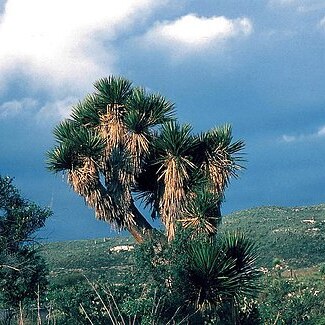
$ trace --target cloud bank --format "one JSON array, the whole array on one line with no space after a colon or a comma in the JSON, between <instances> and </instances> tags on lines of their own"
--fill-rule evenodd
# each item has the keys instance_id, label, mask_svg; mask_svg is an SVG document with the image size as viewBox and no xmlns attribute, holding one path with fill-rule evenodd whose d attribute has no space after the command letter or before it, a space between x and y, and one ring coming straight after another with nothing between
<instances>
[{"instance_id":1,"label":"cloud bank","mask_svg":"<svg viewBox=\"0 0 325 325\"><path fill-rule=\"evenodd\" d=\"M81 84L104 74L114 72L116 57L115 51L111 43L127 30L139 19L144 17L166 1L148 0L121 0L117 2L103 0L83 1L71 0L67 1L33 0L26 1L14 0L8 0L0 19L0 74L5 81L13 72L33 76L39 82L52 87Z\"/></svg>"}]
</instances>

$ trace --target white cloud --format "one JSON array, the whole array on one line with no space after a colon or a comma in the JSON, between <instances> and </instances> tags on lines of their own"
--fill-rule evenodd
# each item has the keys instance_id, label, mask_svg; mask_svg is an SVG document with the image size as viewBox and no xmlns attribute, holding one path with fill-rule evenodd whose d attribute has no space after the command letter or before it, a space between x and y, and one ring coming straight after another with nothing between
<instances>
[{"instance_id":1,"label":"white cloud","mask_svg":"<svg viewBox=\"0 0 325 325\"><path fill-rule=\"evenodd\" d=\"M319 26L325 30L325 16L324 16L319 23Z\"/></svg>"},{"instance_id":2,"label":"white cloud","mask_svg":"<svg viewBox=\"0 0 325 325\"><path fill-rule=\"evenodd\" d=\"M71 112L72 105L76 104L78 101L78 99L74 97L68 97L61 100L59 100L52 102L47 102L39 111L36 116L36 119L39 124L46 124L49 122L53 122L51 121L57 122L64 119L64 118L68 118Z\"/></svg>"},{"instance_id":3,"label":"white cloud","mask_svg":"<svg viewBox=\"0 0 325 325\"><path fill-rule=\"evenodd\" d=\"M7 101L0 105L0 120L3 119L14 118L18 116L25 118L31 119L40 124L46 125L50 123L57 122L65 118L69 117L73 105L74 105L78 102L77 98L71 96L62 99L53 101L49 101L44 104L33 98L25 98L18 100Z\"/></svg>"},{"instance_id":4,"label":"white cloud","mask_svg":"<svg viewBox=\"0 0 325 325\"><path fill-rule=\"evenodd\" d=\"M282 135L281 140L282 141L288 143L300 141L304 141L321 138L325 138L325 125L318 129L318 131L311 133L307 134L291 135Z\"/></svg>"},{"instance_id":5,"label":"white cloud","mask_svg":"<svg viewBox=\"0 0 325 325\"><path fill-rule=\"evenodd\" d=\"M287 135L283 135L282 138L283 141L286 142L292 142L296 141L297 138L295 136Z\"/></svg>"},{"instance_id":6,"label":"white cloud","mask_svg":"<svg viewBox=\"0 0 325 325\"><path fill-rule=\"evenodd\" d=\"M325 126L324 126L320 128L316 134L318 137L322 137L325 136Z\"/></svg>"},{"instance_id":7,"label":"white cloud","mask_svg":"<svg viewBox=\"0 0 325 325\"><path fill-rule=\"evenodd\" d=\"M34 81L53 87L59 86L63 89L67 85L77 88L85 82L89 85L89 80L93 81L105 74L114 72L114 67L116 58L112 42L122 33L130 29L137 20L144 17L154 8L166 2L162 0L123 0L115 1L99 0L85 1L71 0L67 1L35 0L24 1L16 0L7 0L4 11L0 19L0 73L2 77L1 83L14 72L22 73L34 76Z\"/></svg>"},{"instance_id":8,"label":"white cloud","mask_svg":"<svg viewBox=\"0 0 325 325\"><path fill-rule=\"evenodd\" d=\"M222 47L227 40L238 37L244 37L249 35L253 32L252 22L247 18L229 19L223 16L201 17L194 14L189 14L174 21L166 21L157 23L153 28L148 31L142 40L147 46L160 46L172 52L178 52L178 54L183 54L205 50L210 47Z\"/></svg>"},{"instance_id":9,"label":"white cloud","mask_svg":"<svg viewBox=\"0 0 325 325\"><path fill-rule=\"evenodd\" d=\"M30 111L34 109L37 105L37 101L31 98L25 98L19 101L17 100L7 101L0 105L0 119L8 118L16 116L18 114Z\"/></svg>"}]
</instances>

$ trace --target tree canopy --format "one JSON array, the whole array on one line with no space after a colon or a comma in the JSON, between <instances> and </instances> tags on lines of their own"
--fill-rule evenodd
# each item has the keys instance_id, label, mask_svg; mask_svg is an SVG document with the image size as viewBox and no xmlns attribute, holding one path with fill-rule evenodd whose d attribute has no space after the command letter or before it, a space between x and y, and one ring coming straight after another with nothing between
<instances>
[{"instance_id":1,"label":"tree canopy","mask_svg":"<svg viewBox=\"0 0 325 325\"><path fill-rule=\"evenodd\" d=\"M74 191L83 197L86 203L93 208L98 219L104 220L117 229L127 229L139 241L152 232L152 227L144 215L140 213L135 203L140 199L149 210L152 218L159 218L165 227L168 240L174 239L176 227L185 227L197 233L215 234L221 218L220 207L224 194L231 177L237 177L237 173L241 169L243 141L233 141L231 125L226 124L196 135L191 125L177 123L174 104L158 93L152 93L143 88L135 86L126 78L110 76L94 83L94 91L73 107L70 117L57 125L54 130L56 145L48 154L47 166L54 173L63 172Z\"/></svg>"},{"instance_id":2,"label":"tree canopy","mask_svg":"<svg viewBox=\"0 0 325 325\"><path fill-rule=\"evenodd\" d=\"M45 220L52 214L49 209L40 207L34 203L22 198L17 188L13 185L11 177L4 177L0 176L0 302L6 306L11 307L17 307L20 302L27 298L31 298L35 297L37 292L44 290L46 283L46 267L42 258L37 255L37 251L34 246L35 240L35 232L45 225Z\"/></svg>"}]
</instances>

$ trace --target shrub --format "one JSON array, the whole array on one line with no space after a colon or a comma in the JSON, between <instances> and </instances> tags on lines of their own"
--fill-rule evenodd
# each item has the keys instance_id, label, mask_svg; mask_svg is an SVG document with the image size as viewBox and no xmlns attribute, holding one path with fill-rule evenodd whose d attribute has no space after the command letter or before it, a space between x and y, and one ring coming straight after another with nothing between
<instances>
[{"instance_id":1,"label":"shrub","mask_svg":"<svg viewBox=\"0 0 325 325\"><path fill-rule=\"evenodd\" d=\"M295 279L267 277L263 279L265 290L259 300L259 308L261 323L264 324L274 324L276 319L278 324L320 324L324 323L325 307L325 285L320 281L315 281L315 279L304 279L303 281Z\"/></svg>"},{"instance_id":2,"label":"shrub","mask_svg":"<svg viewBox=\"0 0 325 325\"><path fill-rule=\"evenodd\" d=\"M38 254L37 244L35 246L35 232L45 225L45 221L51 214L50 210L38 206L21 197L19 192L12 183L12 179L8 177L0 177L0 306L11 309L16 309L24 303L36 298L38 294L44 292L47 284L47 268L43 259Z\"/></svg>"},{"instance_id":3,"label":"shrub","mask_svg":"<svg viewBox=\"0 0 325 325\"><path fill-rule=\"evenodd\" d=\"M319 271L321 275L325 275L325 263L324 263L320 265Z\"/></svg>"},{"instance_id":4,"label":"shrub","mask_svg":"<svg viewBox=\"0 0 325 325\"><path fill-rule=\"evenodd\" d=\"M256 258L255 247L246 237L238 233L219 234L217 238L200 236L192 239L186 231L177 232L175 240L170 243L161 242L159 238L138 247L136 251L137 270L139 274L137 278L142 280L146 287L151 286L153 290L159 288L154 292L161 295L164 299L165 304L163 312L167 315L178 313L179 317L191 315L197 319L215 321L225 319L230 316L227 321L232 322L234 317L244 319L249 313L254 314L255 307L243 309L248 297L253 297L257 292L256 280L259 274L255 266Z\"/></svg>"}]
</instances>

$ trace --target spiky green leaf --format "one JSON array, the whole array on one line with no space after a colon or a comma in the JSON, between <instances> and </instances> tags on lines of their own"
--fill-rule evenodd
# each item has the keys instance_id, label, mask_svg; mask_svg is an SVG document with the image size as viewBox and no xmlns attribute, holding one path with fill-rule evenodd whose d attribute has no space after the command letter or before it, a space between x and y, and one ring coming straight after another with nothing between
<instances>
[{"instance_id":1,"label":"spiky green leaf","mask_svg":"<svg viewBox=\"0 0 325 325\"><path fill-rule=\"evenodd\" d=\"M94 86L96 90L95 96L97 97L98 102L103 108L107 105L115 105L113 104L121 105L125 105L126 102L132 91L132 83L128 80L124 78L120 77L109 76L108 78L103 78L95 82Z\"/></svg>"},{"instance_id":2,"label":"spiky green leaf","mask_svg":"<svg viewBox=\"0 0 325 325\"><path fill-rule=\"evenodd\" d=\"M100 124L100 119L99 112L103 110L103 108L98 101L94 95L88 95L84 100L80 102L72 108L71 117L74 121L80 125L87 127L96 127Z\"/></svg>"}]
</instances>

